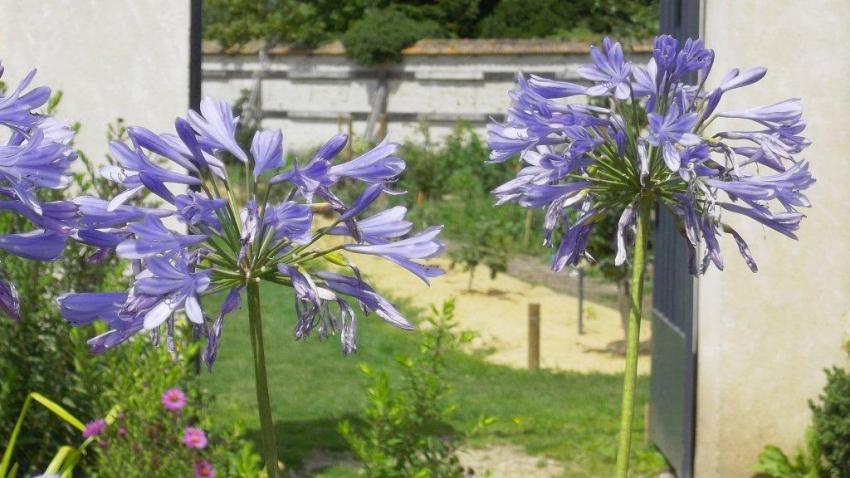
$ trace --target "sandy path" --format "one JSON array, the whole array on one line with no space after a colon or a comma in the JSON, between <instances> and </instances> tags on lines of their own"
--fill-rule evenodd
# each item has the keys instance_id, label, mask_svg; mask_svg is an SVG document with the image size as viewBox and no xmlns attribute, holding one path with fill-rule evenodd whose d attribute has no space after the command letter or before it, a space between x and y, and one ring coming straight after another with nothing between
<instances>
[{"instance_id":1,"label":"sandy path","mask_svg":"<svg viewBox=\"0 0 850 478\"><path fill-rule=\"evenodd\" d=\"M527 366L527 303L534 302L541 304L541 367L584 372L622 372L624 359L605 350L611 343L623 339L618 312L610 307L585 301L584 335L577 334L577 299L564 293L539 285L533 285L504 274L491 279L485 268L481 268L475 279L472 292L466 289L468 275L457 269L433 281L429 289L419 279L387 261L371 257L348 255L354 260L376 288L390 297L409 299L414 306L427 309L431 304L439 304L451 297L456 297L456 317L462 328L478 332L479 338L471 345L491 351L485 358L494 363L523 368ZM643 354L639 361L639 374L649 373L649 357ZM649 338L650 330L649 323L645 320L641 332L643 341ZM432 262L448 268L448 259L439 259Z\"/></svg>"}]
</instances>

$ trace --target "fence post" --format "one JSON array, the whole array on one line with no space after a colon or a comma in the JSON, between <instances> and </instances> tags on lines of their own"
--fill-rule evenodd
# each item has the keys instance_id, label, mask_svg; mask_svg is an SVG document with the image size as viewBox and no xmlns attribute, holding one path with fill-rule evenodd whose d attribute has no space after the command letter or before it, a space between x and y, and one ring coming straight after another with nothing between
<instances>
[{"instance_id":1,"label":"fence post","mask_svg":"<svg viewBox=\"0 0 850 478\"><path fill-rule=\"evenodd\" d=\"M536 303L530 303L528 307L528 370L539 370L540 356L540 305Z\"/></svg>"}]
</instances>

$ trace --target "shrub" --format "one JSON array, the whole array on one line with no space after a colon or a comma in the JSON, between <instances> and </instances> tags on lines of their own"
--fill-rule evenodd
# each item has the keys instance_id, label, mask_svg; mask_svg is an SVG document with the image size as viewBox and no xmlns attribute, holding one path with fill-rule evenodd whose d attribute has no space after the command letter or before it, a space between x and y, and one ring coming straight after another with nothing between
<instances>
[{"instance_id":1,"label":"shrub","mask_svg":"<svg viewBox=\"0 0 850 478\"><path fill-rule=\"evenodd\" d=\"M210 400L199 384L195 368L199 354L199 341L179 350L176 345L152 347L144 340L135 340L115 351L126 355L123 361L112 364L111 369L99 371L111 378L113 385L99 400L101 414L111 402L119 405L120 412L115 420L98 439L100 446L95 463L87 470L92 477L110 477L143 478L151 475L149 470L157 469L157 476L208 476L195 473L195 469L206 466L214 469L218 478L258 478L261 473L261 460L248 443L242 441L239 429L229 429L213 422L204 405ZM190 333L187 327L183 335Z\"/></svg>"},{"instance_id":2,"label":"shrub","mask_svg":"<svg viewBox=\"0 0 850 478\"><path fill-rule=\"evenodd\" d=\"M440 37L445 36L444 30L434 21L425 19L421 20L415 20L397 8L390 7L379 9L371 9L366 12L362 19L356 20L342 38L347 54L363 65L375 65L400 61L402 57L401 51L420 39L428 37Z\"/></svg>"},{"instance_id":3,"label":"shrub","mask_svg":"<svg viewBox=\"0 0 850 478\"><path fill-rule=\"evenodd\" d=\"M850 374L842 369L835 367L826 371L827 383L819 399L819 403L810 403L813 415L814 438L818 448L822 451L824 462L824 470L828 476L838 478L850 478Z\"/></svg>"},{"instance_id":4,"label":"shrub","mask_svg":"<svg viewBox=\"0 0 850 478\"><path fill-rule=\"evenodd\" d=\"M491 14L480 23L480 36L498 38L532 38L553 36L561 25L575 23L580 13L580 2L573 1L547 0L501 0ZM552 21L558 18L562 21Z\"/></svg>"},{"instance_id":5,"label":"shrub","mask_svg":"<svg viewBox=\"0 0 850 478\"><path fill-rule=\"evenodd\" d=\"M754 470L772 478L850 478L850 373L838 367L826 370L827 382L817 402L809 402L813 413L813 425L806 430L806 450L797 450L793 458L789 458L782 450L775 446L769 444L759 457Z\"/></svg>"},{"instance_id":6,"label":"shrub","mask_svg":"<svg viewBox=\"0 0 850 478\"><path fill-rule=\"evenodd\" d=\"M789 458L780 448L769 444L760 455L754 471L772 478L827 478L822 474L820 465L821 455L813 429L809 428L806 433L806 450L797 450L793 458Z\"/></svg>"},{"instance_id":7,"label":"shrub","mask_svg":"<svg viewBox=\"0 0 850 478\"><path fill-rule=\"evenodd\" d=\"M448 401L450 389L442 379L446 364L446 353L471 339L469 334L455 334L454 301L447 301L439 311L432 306L432 317L428 318L429 328L424 332L420 355L416 357L399 357L397 361L402 370L402 386L394 386L387 372L374 370L364 364L360 366L362 371L371 381L368 391L368 403L364 425L356 429L349 421L343 421L339 427L340 432L364 467L365 476L369 478L457 478L474 475L473 470L464 470L456 455L462 439L493 420L481 418L477 427L459 435L454 433L446 423L457 407Z\"/></svg>"},{"instance_id":8,"label":"shrub","mask_svg":"<svg viewBox=\"0 0 850 478\"><path fill-rule=\"evenodd\" d=\"M472 128L464 124L460 124L440 145L431 143L426 133L424 144L409 142L405 144L401 154L408 166L397 188L409 192L400 198L411 210L410 217L419 224L445 224L446 237L456 242L450 251L453 264L462 266L470 275L470 286L477 267L486 265L492 277L506 270L509 256L526 240L526 229L543 220L541 211L528 212L513 204L492 208L491 190L508 180L511 172L487 163L489 149ZM531 247L532 251L540 252L542 248Z\"/></svg>"},{"instance_id":9,"label":"shrub","mask_svg":"<svg viewBox=\"0 0 850 478\"><path fill-rule=\"evenodd\" d=\"M550 37L591 41L597 40L604 35L612 35L621 38L642 40L651 38L657 30L659 5L657 0L576 0L567 2L558 0L501 0L496 6L491 14L481 21L479 29L479 36L501 38L531 38Z\"/></svg>"}]
</instances>

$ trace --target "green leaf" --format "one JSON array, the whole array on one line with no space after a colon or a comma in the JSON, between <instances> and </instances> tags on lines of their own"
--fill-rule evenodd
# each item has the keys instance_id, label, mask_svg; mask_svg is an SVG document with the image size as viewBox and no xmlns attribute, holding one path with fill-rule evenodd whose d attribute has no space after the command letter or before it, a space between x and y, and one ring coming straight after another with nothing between
<instances>
[{"instance_id":1,"label":"green leaf","mask_svg":"<svg viewBox=\"0 0 850 478\"><path fill-rule=\"evenodd\" d=\"M346 259L344 255L338 252L331 252L324 255L323 254L323 258L327 261L335 265L342 267L348 267L350 264L348 260Z\"/></svg>"},{"instance_id":2,"label":"green leaf","mask_svg":"<svg viewBox=\"0 0 850 478\"><path fill-rule=\"evenodd\" d=\"M75 450L73 447L65 445L59 448L56 454L46 469L44 473L55 473L59 472L62 468L63 463L65 462L67 457Z\"/></svg>"},{"instance_id":3,"label":"green leaf","mask_svg":"<svg viewBox=\"0 0 850 478\"><path fill-rule=\"evenodd\" d=\"M52 412L77 429L83 431L85 427L83 423L59 405L36 392L31 392L27 397L23 405L17 421L10 437L0 465L0 478L7 478L11 475L9 467L14 449L22 428L24 420L29 409L30 403L34 400Z\"/></svg>"},{"instance_id":4,"label":"green leaf","mask_svg":"<svg viewBox=\"0 0 850 478\"><path fill-rule=\"evenodd\" d=\"M31 392L30 397L74 427L81 431L85 430L85 425L61 406L36 392Z\"/></svg>"}]
</instances>

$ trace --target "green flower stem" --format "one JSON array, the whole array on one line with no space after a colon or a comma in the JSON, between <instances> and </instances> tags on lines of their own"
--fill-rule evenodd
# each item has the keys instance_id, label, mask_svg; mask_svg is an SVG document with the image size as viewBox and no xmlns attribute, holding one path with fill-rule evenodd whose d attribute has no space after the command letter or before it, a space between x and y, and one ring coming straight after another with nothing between
<instances>
[{"instance_id":1,"label":"green flower stem","mask_svg":"<svg viewBox=\"0 0 850 478\"><path fill-rule=\"evenodd\" d=\"M646 261L646 253L651 217L650 219L652 201L645 197L641 197L638 207L638 213L636 229L636 237L632 261L631 292L631 302L626 343L626 364L625 368L619 437L619 445L616 466L616 478L628 478L631 441L636 385L638 353L640 337L640 324L642 313L643 289Z\"/></svg>"},{"instance_id":2,"label":"green flower stem","mask_svg":"<svg viewBox=\"0 0 850 478\"><path fill-rule=\"evenodd\" d=\"M265 362L259 292L259 286L255 279L250 279L247 285L247 293L250 329L255 370L255 378L258 408L261 430L262 449L266 468L269 478L277 478L277 450L274 425L272 417Z\"/></svg>"}]
</instances>

